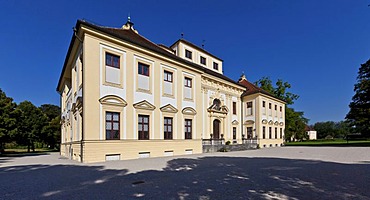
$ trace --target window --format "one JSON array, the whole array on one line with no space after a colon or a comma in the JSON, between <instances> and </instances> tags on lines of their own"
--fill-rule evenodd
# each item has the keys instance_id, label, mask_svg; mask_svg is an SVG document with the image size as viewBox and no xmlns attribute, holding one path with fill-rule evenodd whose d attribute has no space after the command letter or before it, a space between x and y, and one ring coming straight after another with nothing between
<instances>
[{"instance_id":1,"label":"window","mask_svg":"<svg viewBox=\"0 0 370 200\"><path fill-rule=\"evenodd\" d=\"M192 120L190 119L185 119L185 139L192 139Z\"/></svg>"},{"instance_id":2,"label":"window","mask_svg":"<svg viewBox=\"0 0 370 200\"><path fill-rule=\"evenodd\" d=\"M138 136L139 140L149 140L149 116L147 115L139 115L138 118Z\"/></svg>"},{"instance_id":3,"label":"window","mask_svg":"<svg viewBox=\"0 0 370 200\"><path fill-rule=\"evenodd\" d=\"M120 113L116 112L106 112L106 140L111 140L120 139Z\"/></svg>"},{"instance_id":4,"label":"window","mask_svg":"<svg viewBox=\"0 0 370 200\"><path fill-rule=\"evenodd\" d=\"M282 139L282 128L280 128L280 139Z\"/></svg>"},{"instance_id":5,"label":"window","mask_svg":"<svg viewBox=\"0 0 370 200\"><path fill-rule=\"evenodd\" d=\"M149 76L149 65L145 64L139 62L138 65L138 74L146 76Z\"/></svg>"},{"instance_id":6,"label":"window","mask_svg":"<svg viewBox=\"0 0 370 200\"><path fill-rule=\"evenodd\" d=\"M164 81L171 82L172 82L173 73L168 71L164 71Z\"/></svg>"},{"instance_id":7,"label":"window","mask_svg":"<svg viewBox=\"0 0 370 200\"><path fill-rule=\"evenodd\" d=\"M236 102L233 102L233 114L236 115L237 114L236 109Z\"/></svg>"},{"instance_id":8,"label":"window","mask_svg":"<svg viewBox=\"0 0 370 200\"><path fill-rule=\"evenodd\" d=\"M164 120L164 139L170 140L173 139L172 134L173 136L172 132L173 128L172 130L173 119L168 117L165 117Z\"/></svg>"},{"instance_id":9,"label":"window","mask_svg":"<svg viewBox=\"0 0 370 200\"><path fill-rule=\"evenodd\" d=\"M235 141L236 137L236 127L233 127L233 138Z\"/></svg>"},{"instance_id":10,"label":"window","mask_svg":"<svg viewBox=\"0 0 370 200\"><path fill-rule=\"evenodd\" d=\"M192 87L192 79L187 77L185 77L184 82L184 86L190 88Z\"/></svg>"},{"instance_id":11,"label":"window","mask_svg":"<svg viewBox=\"0 0 370 200\"><path fill-rule=\"evenodd\" d=\"M109 53L106 52L105 57L106 55L106 66L108 66L116 68L118 68L119 70L120 66L120 57L116 55Z\"/></svg>"},{"instance_id":12,"label":"window","mask_svg":"<svg viewBox=\"0 0 370 200\"><path fill-rule=\"evenodd\" d=\"M265 137L266 133L264 132L266 132L265 127L264 125L263 127L263 131L262 136L263 134L263 139L265 139Z\"/></svg>"},{"instance_id":13,"label":"window","mask_svg":"<svg viewBox=\"0 0 370 200\"><path fill-rule=\"evenodd\" d=\"M272 105L273 104L269 103L269 109L271 109Z\"/></svg>"},{"instance_id":14,"label":"window","mask_svg":"<svg viewBox=\"0 0 370 200\"><path fill-rule=\"evenodd\" d=\"M280 112L282 112L282 106L280 106Z\"/></svg>"},{"instance_id":15,"label":"window","mask_svg":"<svg viewBox=\"0 0 370 200\"><path fill-rule=\"evenodd\" d=\"M191 59L192 59L192 52L188 50L185 50L185 57Z\"/></svg>"},{"instance_id":16,"label":"window","mask_svg":"<svg viewBox=\"0 0 370 200\"><path fill-rule=\"evenodd\" d=\"M201 56L200 57L200 63L204 65L206 65L206 58Z\"/></svg>"},{"instance_id":17,"label":"window","mask_svg":"<svg viewBox=\"0 0 370 200\"><path fill-rule=\"evenodd\" d=\"M252 127L247 127L247 139L251 139L253 136L252 131Z\"/></svg>"},{"instance_id":18,"label":"window","mask_svg":"<svg viewBox=\"0 0 370 200\"><path fill-rule=\"evenodd\" d=\"M277 128L275 128L275 139L279 138L277 136Z\"/></svg>"},{"instance_id":19,"label":"window","mask_svg":"<svg viewBox=\"0 0 370 200\"><path fill-rule=\"evenodd\" d=\"M273 128L269 127L269 139L273 138L272 137L272 129Z\"/></svg>"},{"instance_id":20,"label":"window","mask_svg":"<svg viewBox=\"0 0 370 200\"><path fill-rule=\"evenodd\" d=\"M219 68L218 67L218 63L214 62L213 63L213 69L218 70Z\"/></svg>"},{"instance_id":21,"label":"window","mask_svg":"<svg viewBox=\"0 0 370 200\"><path fill-rule=\"evenodd\" d=\"M277 111L277 105L274 106L275 111Z\"/></svg>"},{"instance_id":22,"label":"window","mask_svg":"<svg viewBox=\"0 0 370 200\"><path fill-rule=\"evenodd\" d=\"M247 115L252 115L253 114L252 105L253 105L252 102L247 102Z\"/></svg>"},{"instance_id":23,"label":"window","mask_svg":"<svg viewBox=\"0 0 370 200\"><path fill-rule=\"evenodd\" d=\"M262 105L265 109L265 101L262 102L263 105Z\"/></svg>"}]
</instances>

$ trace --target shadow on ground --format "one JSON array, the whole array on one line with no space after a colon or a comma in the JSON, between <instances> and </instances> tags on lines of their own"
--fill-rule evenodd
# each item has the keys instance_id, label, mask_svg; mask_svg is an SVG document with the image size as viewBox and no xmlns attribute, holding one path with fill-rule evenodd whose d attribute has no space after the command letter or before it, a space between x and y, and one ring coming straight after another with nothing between
<instances>
[{"instance_id":1,"label":"shadow on ground","mask_svg":"<svg viewBox=\"0 0 370 200\"><path fill-rule=\"evenodd\" d=\"M195 159L180 158L169 161L166 168L161 171L152 170L139 172L134 174L124 170L107 170L101 166L67 165L32 165L0 168L0 199L19 199L23 198L32 199L48 198L57 199L370 199L369 183L370 179L370 164L345 164L305 160L297 160L274 158L210 157Z\"/></svg>"}]
</instances>

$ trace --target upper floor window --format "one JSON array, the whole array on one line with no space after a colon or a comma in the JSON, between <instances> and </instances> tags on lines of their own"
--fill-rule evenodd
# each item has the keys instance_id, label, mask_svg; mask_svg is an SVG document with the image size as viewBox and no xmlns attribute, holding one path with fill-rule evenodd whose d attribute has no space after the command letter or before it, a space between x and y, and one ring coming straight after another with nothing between
<instances>
[{"instance_id":1,"label":"upper floor window","mask_svg":"<svg viewBox=\"0 0 370 200\"><path fill-rule=\"evenodd\" d=\"M138 74L146 76L149 76L149 65L142 63L139 62L138 65Z\"/></svg>"},{"instance_id":2,"label":"upper floor window","mask_svg":"<svg viewBox=\"0 0 370 200\"><path fill-rule=\"evenodd\" d=\"M185 119L185 128L184 126L185 130L185 139L192 139L192 120L190 119Z\"/></svg>"},{"instance_id":3,"label":"upper floor window","mask_svg":"<svg viewBox=\"0 0 370 200\"><path fill-rule=\"evenodd\" d=\"M274 108L277 112L277 105L275 105Z\"/></svg>"},{"instance_id":4,"label":"upper floor window","mask_svg":"<svg viewBox=\"0 0 370 200\"><path fill-rule=\"evenodd\" d=\"M120 139L120 113L116 112L106 112L106 133L106 140L109 140Z\"/></svg>"},{"instance_id":5,"label":"upper floor window","mask_svg":"<svg viewBox=\"0 0 370 200\"><path fill-rule=\"evenodd\" d=\"M218 70L219 69L218 64L219 63L213 62L213 69Z\"/></svg>"},{"instance_id":6,"label":"upper floor window","mask_svg":"<svg viewBox=\"0 0 370 200\"><path fill-rule=\"evenodd\" d=\"M264 102L263 100L262 105L265 109L265 101Z\"/></svg>"},{"instance_id":7,"label":"upper floor window","mask_svg":"<svg viewBox=\"0 0 370 200\"><path fill-rule=\"evenodd\" d=\"M282 106L280 106L280 112L282 112Z\"/></svg>"},{"instance_id":8,"label":"upper floor window","mask_svg":"<svg viewBox=\"0 0 370 200\"><path fill-rule=\"evenodd\" d=\"M252 102L247 102L247 115L252 115L253 113L252 104L253 106Z\"/></svg>"},{"instance_id":9,"label":"upper floor window","mask_svg":"<svg viewBox=\"0 0 370 200\"><path fill-rule=\"evenodd\" d=\"M206 65L206 58L201 56L200 57L200 63L204 65Z\"/></svg>"},{"instance_id":10,"label":"upper floor window","mask_svg":"<svg viewBox=\"0 0 370 200\"><path fill-rule=\"evenodd\" d=\"M273 128L269 127L269 138L267 139L271 139L272 137L272 129Z\"/></svg>"},{"instance_id":11,"label":"upper floor window","mask_svg":"<svg viewBox=\"0 0 370 200\"><path fill-rule=\"evenodd\" d=\"M173 138L172 134L173 136L172 131L173 133L172 129L173 121L172 119L174 118L166 117L164 119L164 139L171 139Z\"/></svg>"},{"instance_id":12,"label":"upper floor window","mask_svg":"<svg viewBox=\"0 0 370 200\"><path fill-rule=\"evenodd\" d=\"M185 50L185 57L191 59L192 59L192 52L188 50Z\"/></svg>"},{"instance_id":13,"label":"upper floor window","mask_svg":"<svg viewBox=\"0 0 370 200\"><path fill-rule=\"evenodd\" d=\"M120 56L119 56L106 52L106 56L105 54L106 60L106 66L108 66L116 68L118 68L119 70L120 66Z\"/></svg>"},{"instance_id":14,"label":"upper floor window","mask_svg":"<svg viewBox=\"0 0 370 200\"><path fill-rule=\"evenodd\" d=\"M149 116L147 115L139 115L138 118L138 139L141 140L149 140Z\"/></svg>"},{"instance_id":15,"label":"upper floor window","mask_svg":"<svg viewBox=\"0 0 370 200\"><path fill-rule=\"evenodd\" d=\"M173 73L168 71L164 71L164 81L171 82L172 82Z\"/></svg>"},{"instance_id":16,"label":"upper floor window","mask_svg":"<svg viewBox=\"0 0 370 200\"><path fill-rule=\"evenodd\" d=\"M184 80L184 86L187 87L191 88L192 86L192 79L187 77L185 77Z\"/></svg>"},{"instance_id":17,"label":"upper floor window","mask_svg":"<svg viewBox=\"0 0 370 200\"><path fill-rule=\"evenodd\" d=\"M264 140L266 137L266 130L265 126L263 126L262 137Z\"/></svg>"},{"instance_id":18,"label":"upper floor window","mask_svg":"<svg viewBox=\"0 0 370 200\"><path fill-rule=\"evenodd\" d=\"M269 104L269 109L271 109L272 108L272 104L270 102Z\"/></svg>"},{"instance_id":19,"label":"upper floor window","mask_svg":"<svg viewBox=\"0 0 370 200\"><path fill-rule=\"evenodd\" d=\"M277 139L278 138L277 133L277 131L278 133L277 128L275 128L275 139Z\"/></svg>"},{"instance_id":20,"label":"upper floor window","mask_svg":"<svg viewBox=\"0 0 370 200\"><path fill-rule=\"evenodd\" d=\"M235 114L237 114L236 110L237 110L236 106L236 102L233 102L233 114L237 115Z\"/></svg>"}]
</instances>

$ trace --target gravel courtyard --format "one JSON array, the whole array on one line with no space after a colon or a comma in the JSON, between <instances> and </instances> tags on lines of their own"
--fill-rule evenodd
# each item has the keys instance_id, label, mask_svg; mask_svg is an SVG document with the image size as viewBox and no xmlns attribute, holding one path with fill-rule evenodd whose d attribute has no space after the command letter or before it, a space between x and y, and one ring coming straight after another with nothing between
<instances>
[{"instance_id":1,"label":"gravel courtyard","mask_svg":"<svg viewBox=\"0 0 370 200\"><path fill-rule=\"evenodd\" d=\"M33 156L13 157L0 157L0 199L370 199L370 148L352 147L284 147L235 152L202 154L185 156L158 158L152 158L89 164L82 164L60 157L58 153Z\"/></svg>"}]
</instances>

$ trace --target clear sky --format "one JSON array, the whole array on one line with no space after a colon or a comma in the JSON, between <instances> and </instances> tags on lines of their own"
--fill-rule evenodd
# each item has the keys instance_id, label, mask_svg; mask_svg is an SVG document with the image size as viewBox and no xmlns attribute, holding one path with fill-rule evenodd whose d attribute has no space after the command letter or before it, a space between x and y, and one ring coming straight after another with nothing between
<instances>
[{"instance_id":1,"label":"clear sky","mask_svg":"<svg viewBox=\"0 0 370 200\"><path fill-rule=\"evenodd\" d=\"M18 103L25 100L29 100L38 106L47 103L59 105L59 96L56 90L57 84L72 35L72 28L78 19L86 19L94 23L107 26L120 27L126 22L129 14L140 34L156 43L161 43L169 46L184 34L184 38L200 46L205 39L205 49L224 60L224 74L237 81L243 70L251 83L265 76L269 77L275 82L279 78L292 84L291 92L301 96L293 106L296 110L303 111L312 124L319 121L342 121L348 111L348 105L354 93L353 89L360 64L366 62L370 57L370 0L282 0L200 1L148 1L136 0L126 1L122 0L86 1L52 1L48 0L26 1L0 1L0 43L2 47L0 51L0 88Z\"/></svg>"}]
</instances>

